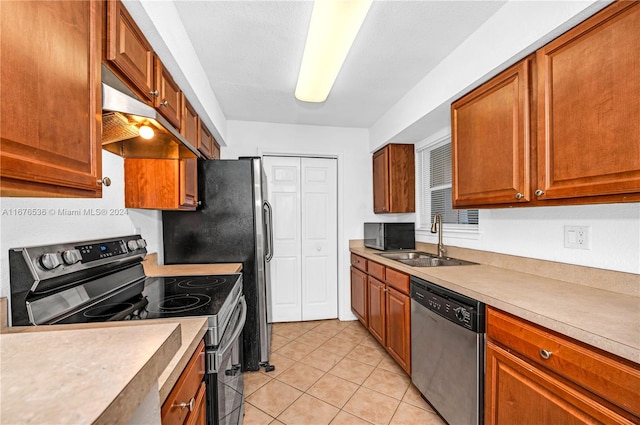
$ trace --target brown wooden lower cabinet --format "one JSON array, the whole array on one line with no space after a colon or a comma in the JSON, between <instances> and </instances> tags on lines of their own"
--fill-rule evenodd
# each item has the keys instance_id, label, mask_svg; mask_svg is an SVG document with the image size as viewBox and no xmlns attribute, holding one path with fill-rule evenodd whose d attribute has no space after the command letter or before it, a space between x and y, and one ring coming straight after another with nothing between
<instances>
[{"instance_id":1,"label":"brown wooden lower cabinet","mask_svg":"<svg viewBox=\"0 0 640 425\"><path fill-rule=\"evenodd\" d=\"M192 414L187 417L185 424L188 425L206 425L206 384L202 382L198 391L195 398L194 408Z\"/></svg>"},{"instance_id":2,"label":"brown wooden lower cabinet","mask_svg":"<svg viewBox=\"0 0 640 425\"><path fill-rule=\"evenodd\" d=\"M384 346L386 343L386 284L371 276L368 276L368 294L369 298L368 302L369 318L369 332Z\"/></svg>"},{"instance_id":3,"label":"brown wooden lower cabinet","mask_svg":"<svg viewBox=\"0 0 640 425\"><path fill-rule=\"evenodd\" d=\"M537 367L489 341L488 340L486 352L486 382L485 405L485 421L486 425L497 424L509 425L514 424L632 424L633 422L594 400L588 394L573 387L542 368Z\"/></svg>"},{"instance_id":4,"label":"brown wooden lower cabinet","mask_svg":"<svg viewBox=\"0 0 640 425\"><path fill-rule=\"evenodd\" d=\"M487 334L485 388L485 421L486 425L501 424L625 424L640 423L638 397L640 389L640 368L620 359L513 316L489 307L487 311Z\"/></svg>"},{"instance_id":5,"label":"brown wooden lower cabinet","mask_svg":"<svg viewBox=\"0 0 640 425\"><path fill-rule=\"evenodd\" d=\"M205 372L205 359L204 342L201 341L178 380L165 401L161 409L161 419L162 425L181 425L185 424L202 425L206 424L206 386L203 380Z\"/></svg>"},{"instance_id":6,"label":"brown wooden lower cabinet","mask_svg":"<svg viewBox=\"0 0 640 425\"><path fill-rule=\"evenodd\" d=\"M411 345L410 329L411 313L411 300L409 296L389 286L388 285L386 296L387 337L386 348L389 353L400 365L408 373L410 373Z\"/></svg>"},{"instance_id":7,"label":"brown wooden lower cabinet","mask_svg":"<svg viewBox=\"0 0 640 425\"><path fill-rule=\"evenodd\" d=\"M410 375L411 371L411 324L409 286L409 275L397 271L354 254L351 254L351 306L354 313L362 323L406 372Z\"/></svg>"},{"instance_id":8,"label":"brown wooden lower cabinet","mask_svg":"<svg viewBox=\"0 0 640 425\"><path fill-rule=\"evenodd\" d=\"M367 274L351 266L351 309L365 327L368 327L368 314L367 291Z\"/></svg>"}]
</instances>

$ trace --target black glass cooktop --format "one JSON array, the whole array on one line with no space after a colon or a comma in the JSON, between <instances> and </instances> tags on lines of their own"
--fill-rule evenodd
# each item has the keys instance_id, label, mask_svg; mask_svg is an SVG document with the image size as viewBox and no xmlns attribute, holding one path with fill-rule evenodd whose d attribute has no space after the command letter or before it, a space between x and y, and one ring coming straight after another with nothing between
<instances>
[{"instance_id":1,"label":"black glass cooktop","mask_svg":"<svg viewBox=\"0 0 640 425\"><path fill-rule=\"evenodd\" d=\"M193 316L217 315L232 291L240 275L236 274L229 275L193 276L159 277L148 277L145 282L145 287L142 295L146 297L148 301L146 308L146 317L140 318L159 318Z\"/></svg>"},{"instance_id":2,"label":"black glass cooktop","mask_svg":"<svg viewBox=\"0 0 640 425\"><path fill-rule=\"evenodd\" d=\"M77 323L148 319L193 316L218 316L237 283L239 285L240 274L222 275L159 277L148 277L135 282L116 294L83 308L71 315L54 322L56 323Z\"/></svg>"}]
</instances>

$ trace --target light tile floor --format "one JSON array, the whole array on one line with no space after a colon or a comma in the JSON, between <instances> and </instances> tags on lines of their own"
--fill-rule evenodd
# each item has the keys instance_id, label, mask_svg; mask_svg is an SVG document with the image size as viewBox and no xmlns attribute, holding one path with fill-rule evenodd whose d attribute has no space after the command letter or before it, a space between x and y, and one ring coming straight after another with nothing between
<instances>
[{"instance_id":1,"label":"light tile floor","mask_svg":"<svg viewBox=\"0 0 640 425\"><path fill-rule=\"evenodd\" d=\"M244 425L270 424L301 425L386 424L401 425L446 425L422 398L408 376L359 322L341 322L337 320L279 323L273 325L272 343L270 362L277 368L271 372L258 371L245 373L245 395L246 399Z\"/></svg>"}]
</instances>

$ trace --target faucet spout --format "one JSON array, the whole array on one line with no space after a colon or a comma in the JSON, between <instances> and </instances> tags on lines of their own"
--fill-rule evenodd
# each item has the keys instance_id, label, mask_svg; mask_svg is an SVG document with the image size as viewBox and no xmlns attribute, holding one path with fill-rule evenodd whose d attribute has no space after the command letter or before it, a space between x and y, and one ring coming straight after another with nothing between
<instances>
[{"instance_id":1,"label":"faucet spout","mask_svg":"<svg viewBox=\"0 0 640 425\"><path fill-rule=\"evenodd\" d=\"M442 216L441 213L435 213L432 224L431 229L431 233L438 233L438 257L443 257L446 251L443 242Z\"/></svg>"}]
</instances>

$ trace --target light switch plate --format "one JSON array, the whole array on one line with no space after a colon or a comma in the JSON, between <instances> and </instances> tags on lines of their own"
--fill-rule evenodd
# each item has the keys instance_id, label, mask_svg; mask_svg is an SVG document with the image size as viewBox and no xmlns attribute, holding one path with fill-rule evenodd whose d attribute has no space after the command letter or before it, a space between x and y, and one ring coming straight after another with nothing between
<instances>
[{"instance_id":1,"label":"light switch plate","mask_svg":"<svg viewBox=\"0 0 640 425\"><path fill-rule=\"evenodd\" d=\"M576 249L583 249L590 250L590 226L576 226L564 225L564 244L565 248Z\"/></svg>"}]
</instances>

